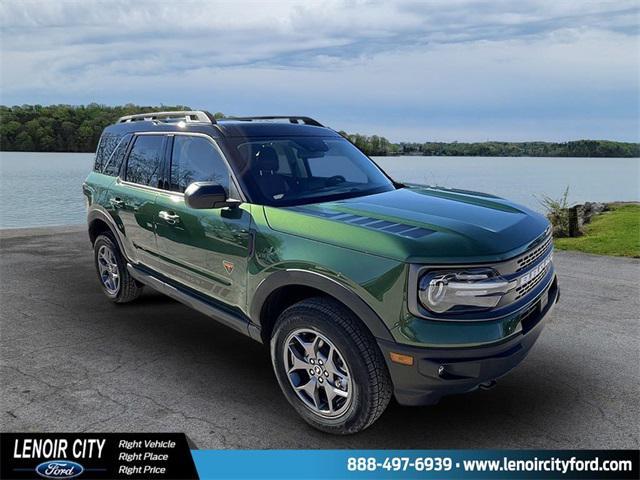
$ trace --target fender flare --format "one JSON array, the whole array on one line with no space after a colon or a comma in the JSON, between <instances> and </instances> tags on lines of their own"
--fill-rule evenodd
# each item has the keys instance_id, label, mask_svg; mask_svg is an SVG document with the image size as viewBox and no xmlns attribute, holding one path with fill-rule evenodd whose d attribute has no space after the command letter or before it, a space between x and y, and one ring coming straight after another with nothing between
<instances>
[{"instance_id":1,"label":"fender flare","mask_svg":"<svg viewBox=\"0 0 640 480\"><path fill-rule=\"evenodd\" d=\"M292 286L307 286L325 292L343 304L355 313L376 338L395 342L387 326L373 309L358 295L340 283L322 274L304 270L289 269L276 272L271 274L259 285L254 294L249 311L250 317L256 324L261 325L260 319L263 306L271 294L281 287Z\"/></svg>"},{"instance_id":2,"label":"fender flare","mask_svg":"<svg viewBox=\"0 0 640 480\"><path fill-rule=\"evenodd\" d=\"M111 231L118 244L121 254L127 259L126 251L123 244L117 227L112 217L100 210L94 209L88 213L87 220L87 224L89 228L95 220L100 220L104 222L108 227Z\"/></svg>"}]
</instances>

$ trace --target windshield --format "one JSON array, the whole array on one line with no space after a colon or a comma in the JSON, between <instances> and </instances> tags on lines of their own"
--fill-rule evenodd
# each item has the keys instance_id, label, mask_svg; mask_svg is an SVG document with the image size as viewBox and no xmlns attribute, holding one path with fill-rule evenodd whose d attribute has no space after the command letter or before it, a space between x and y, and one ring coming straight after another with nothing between
<instances>
[{"instance_id":1,"label":"windshield","mask_svg":"<svg viewBox=\"0 0 640 480\"><path fill-rule=\"evenodd\" d=\"M374 163L349 142L343 138L302 137L280 138L251 140L238 144L237 149L243 162L242 175L243 181L255 203L276 206L286 206L326 201L378 193L395 189L394 184Z\"/></svg>"}]
</instances>

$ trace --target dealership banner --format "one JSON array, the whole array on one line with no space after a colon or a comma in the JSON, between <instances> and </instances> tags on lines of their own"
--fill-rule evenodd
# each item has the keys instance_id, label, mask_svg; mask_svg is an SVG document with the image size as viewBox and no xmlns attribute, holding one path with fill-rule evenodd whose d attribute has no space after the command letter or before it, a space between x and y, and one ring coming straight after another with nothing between
<instances>
[{"instance_id":1,"label":"dealership banner","mask_svg":"<svg viewBox=\"0 0 640 480\"><path fill-rule=\"evenodd\" d=\"M638 479L640 451L636 450L198 450L182 433L6 433L1 435L1 463L0 474L2 479L108 479L261 479L423 479Z\"/></svg>"},{"instance_id":2,"label":"dealership banner","mask_svg":"<svg viewBox=\"0 0 640 480\"><path fill-rule=\"evenodd\" d=\"M180 433L4 433L0 437L0 474L2 479L67 479L71 478L86 479L198 479L186 436Z\"/></svg>"}]
</instances>

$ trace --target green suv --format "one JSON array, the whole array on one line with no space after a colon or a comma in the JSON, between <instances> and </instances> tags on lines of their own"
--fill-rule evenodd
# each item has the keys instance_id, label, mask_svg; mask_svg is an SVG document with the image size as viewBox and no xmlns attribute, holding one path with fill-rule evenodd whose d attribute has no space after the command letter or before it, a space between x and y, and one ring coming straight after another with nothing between
<instances>
[{"instance_id":1,"label":"green suv","mask_svg":"<svg viewBox=\"0 0 640 480\"><path fill-rule=\"evenodd\" d=\"M308 117L254 117L218 119L203 110L131 115L106 128L97 149L95 164L83 187L88 202L88 224L98 276L104 293L116 304L136 300L145 284L269 346L275 375L288 401L309 424L323 431L340 434L355 433L369 426L382 414L393 395L401 405L431 405L445 395L489 387L526 357L560 294L552 261L552 242L548 220L533 211L489 194L398 183L342 136Z\"/></svg>"}]
</instances>

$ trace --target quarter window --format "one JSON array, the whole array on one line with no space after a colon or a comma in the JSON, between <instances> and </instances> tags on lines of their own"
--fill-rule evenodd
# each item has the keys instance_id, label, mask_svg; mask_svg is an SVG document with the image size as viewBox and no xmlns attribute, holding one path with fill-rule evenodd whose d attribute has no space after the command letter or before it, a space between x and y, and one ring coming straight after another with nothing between
<instances>
[{"instance_id":1,"label":"quarter window","mask_svg":"<svg viewBox=\"0 0 640 480\"><path fill-rule=\"evenodd\" d=\"M130 144L133 137L130 133L121 139L119 144L113 152L110 158L108 158L104 166L103 171L105 175L117 176L120 172L120 168L124 159L127 149Z\"/></svg>"},{"instance_id":2,"label":"quarter window","mask_svg":"<svg viewBox=\"0 0 640 480\"><path fill-rule=\"evenodd\" d=\"M183 135L175 135L174 140L170 172L171 190L183 193L190 183L208 181L215 182L221 185L229 192L229 171L220 153L210 141L202 137Z\"/></svg>"},{"instance_id":3,"label":"quarter window","mask_svg":"<svg viewBox=\"0 0 640 480\"><path fill-rule=\"evenodd\" d=\"M102 173L105 165L122 137L123 136L110 133L104 133L101 137L97 148L94 166L94 171Z\"/></svg>"},{"instance_id":4,"label":"quarter window","mask_svg":"<svg viewBox=\"0 0 640 480\"><path fill-rule=\"evenodd\" d=\"M126 180L130 182L154 187L158 187L158 184L163 147L163 143L164 137L160 135L141 135L137 137L129 155L127 163Z\"/></svg>"}]
</instances>

